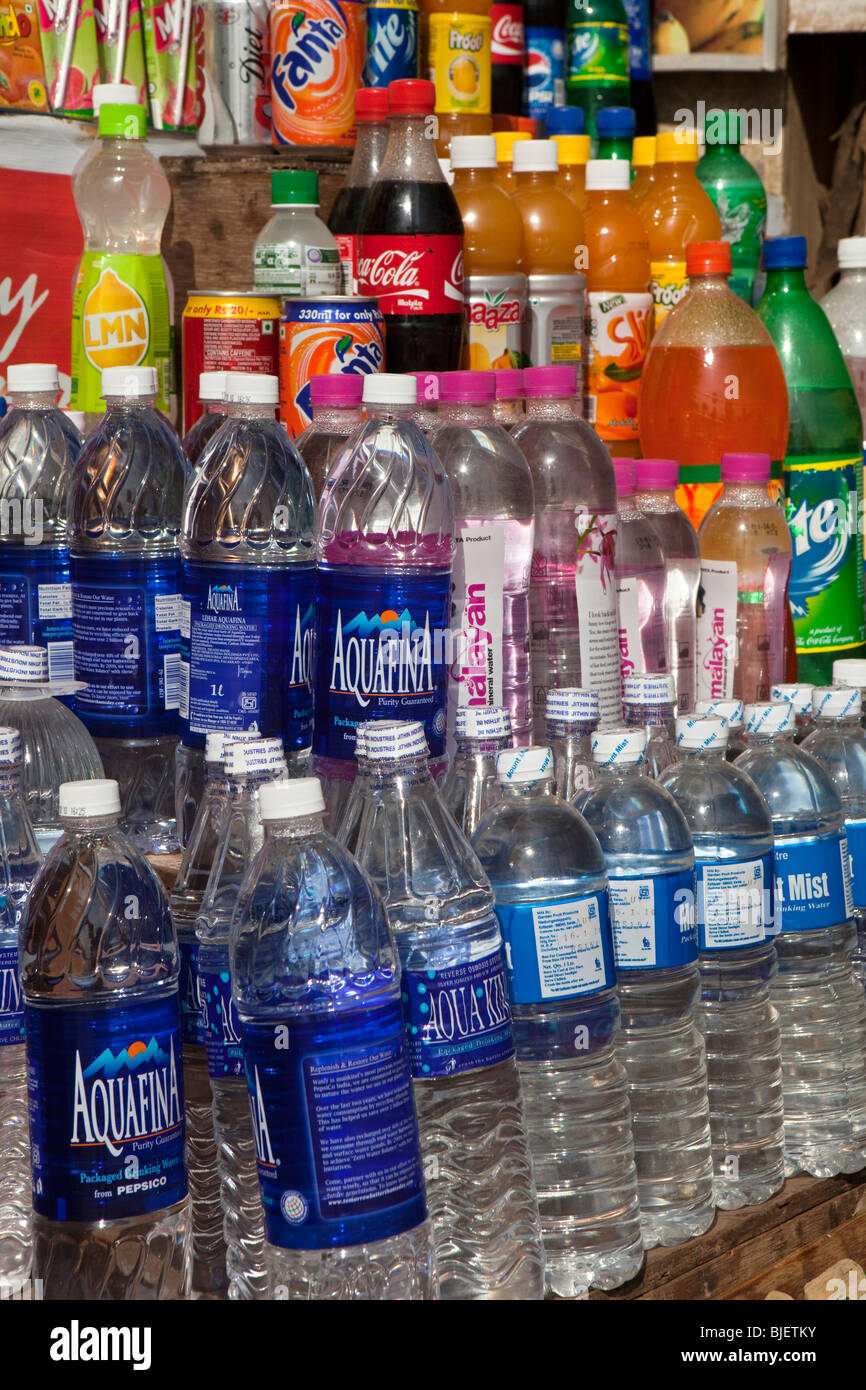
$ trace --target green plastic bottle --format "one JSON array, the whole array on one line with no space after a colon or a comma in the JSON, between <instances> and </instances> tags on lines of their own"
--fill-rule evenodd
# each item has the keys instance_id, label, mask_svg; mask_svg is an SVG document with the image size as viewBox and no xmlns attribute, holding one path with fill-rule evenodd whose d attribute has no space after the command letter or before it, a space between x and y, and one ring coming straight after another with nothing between
<instances>
[{"instance_id":1,"label":"green plastic bottle","mask_svg":"<svg viewBox=\"0 0 866 1390\"><path fill-rule=\"evenodd\" d=\"M604 106L629 106L629 35L627 14L623 0L568 0L566 46L566 88L568 104L584 108L587 132L596 141L596 112Z\"/></svg>"},{"instance_id":2,"label":"green plastic bottle","mask_svg":"<svg viewBox=\"0 0 866 1390\"><path fill-rule=\"evenodd\" d=\"M755 279L760 262L767 210L766 192L758 173L740 151L741 133L740 113L733 111L710 111L706 120L704 134L705 152L697 165L696 174L716 207L722 224L722 238L731 244L733 270L729 285L748 305L753 303Z\"/></svg>"},{"instance_id":3,"label":"green plastic bottle","mask_svg":"<svg viewBox=\"0 0 866 1390\"><path fill-rule=\"evenodd\" d=\"M634 110L628 107L606 106L599 109L596 122L597 134L597 154L593 157L602 160L620 160L631 161L636 122Z\"/></svg>"},{"instance_id":4,"label":"green plastic bottle","mask_svg":"<svg viewBox=\"0 0 866 1390\"><path fill-rule=\"evenodd\" d=\"M826 315L805 288L806 240L801 237L780 237L766 240L763 254L768 283L756 311L772 337L782 363L789 394L789 434L784 469L787 517L793 544L793 562L789 591L795 631L799 681L830 685L834 658L866 658L866 623L864 609L863 541L859 523L863 490L863 463L860 413L848 370Z\"/></svg>"}]
</instances>

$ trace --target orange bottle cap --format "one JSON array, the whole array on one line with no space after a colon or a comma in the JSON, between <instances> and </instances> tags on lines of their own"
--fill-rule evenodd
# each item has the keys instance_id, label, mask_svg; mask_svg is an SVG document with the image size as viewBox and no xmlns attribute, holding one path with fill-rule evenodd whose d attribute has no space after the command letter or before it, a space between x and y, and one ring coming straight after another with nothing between
<instances>
[{"instance_id":1,"label":"orange bottle cap","mask_svg":"<svg viewBox=\"0 0 866 1390\"><path fill-rule=\"evenodd\" d=\"M690 243L686 248L686 270L688 277L697 274L730 274L732 269L731 248L729 242L719 241Z\"/></svg>"}]
</instances>

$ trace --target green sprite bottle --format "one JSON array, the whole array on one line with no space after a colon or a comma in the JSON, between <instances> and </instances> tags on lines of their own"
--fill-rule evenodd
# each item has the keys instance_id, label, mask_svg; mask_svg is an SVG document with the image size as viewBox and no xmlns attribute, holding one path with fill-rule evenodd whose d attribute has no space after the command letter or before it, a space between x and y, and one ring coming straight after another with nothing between
<instances>
[{"instance_id":1,"label":"green sprite bottle","mask_svg":"<svg viewBox=\"0 0 866 1390\"><path fill-rule=\"evenodd\" d=\"M566 54L566 88L568 104L583 107L586 117L586 132L596 140L596 111L605 106L627 106L629 101L629 35L627 14L623 0L569 0L567 15Z\"/></svg>"},{"instance_id":2,"label":"green sprite bottle","mask_svg":"<svg viewBox=\"0 0 866 1390\"><path fill-rule=\"evenodd\" d=\"M753 167L739 150L742 134L740 115L737 111L714 110L708 113L704 133L705 152L697 165L697 175L716 207L722 224L722 237L731 244L733 270L729 285L748 304L752 305L756 273L759 267L767 210L767 198L761 179Z\"/></svg>"},{"instance_id":3,"label":"green sprite bottle","mask_svg":"<svg viewBox=\"0 0 866 1390\"><path fill-rule=\"evenodd\" d=\"M596 122L598 153L595 157L601 160L620 160L631 161L636 122L634 110L628 107L606 106L598 110Z\"/></svg>"}]
</instances>

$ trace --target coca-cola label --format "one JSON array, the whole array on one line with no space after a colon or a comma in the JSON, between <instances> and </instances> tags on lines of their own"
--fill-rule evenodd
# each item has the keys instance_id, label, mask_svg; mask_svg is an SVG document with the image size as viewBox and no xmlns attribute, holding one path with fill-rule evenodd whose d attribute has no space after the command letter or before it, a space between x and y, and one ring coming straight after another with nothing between
<instances>
[{"instance_id":1,"label":"coca-cola label","mask_svg":"<svg viewBox=\"0 0 866 1390\"><path fill-rule=\"evenodd\" d=\"M367 234L361 237L357 265L358 291L361 296L377 296L381 311L386 315L420 314L433 315L463 312L463 237L453 235L389 236Z\"/></svg>"},{"instance_id":2,"label":"coca-cola label","mask_svg":"<svg viewBox=\"0 0 866 1390\"><path fill-rule=\"evenodd\" d=\"M351 296L357 294L357 288L355 272L355 265L357 242L357 237L353 234L346 234L338 233L334 235L337 246L340 261L341 281L342 286L341 291L342 295Z\"/></svg>"},{"instance_id":3,"label":"coca-cola label","mask_svg":"<svg viewBox=\"0 0 866 1390\"><path fill-rule=\"evenodd\" d=\"M523 8L520 4L507 3L491 5L490 16L492 23L492 41L491 56L493 64L514 65L523 65L525 54L525 38Z\"/></svg>"}]
</instances>

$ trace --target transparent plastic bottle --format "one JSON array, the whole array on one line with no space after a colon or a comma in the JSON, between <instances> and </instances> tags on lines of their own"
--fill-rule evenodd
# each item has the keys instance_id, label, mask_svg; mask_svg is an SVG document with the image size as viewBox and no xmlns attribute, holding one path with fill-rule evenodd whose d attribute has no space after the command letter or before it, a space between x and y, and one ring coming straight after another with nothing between
<instances>
[{"instance_id":1,"label":"transparent plastic bottle","mask_svg":"<svg viewBox=\"0 0 866 1390\"><path fill-rule=\"evenodd\" d=\"M617 488L617 533L615 566L622 682L633 674L666 672L668 647L665 620L666 573L663 553L654 528L635 503L636 469L633 460L616 457L614 464Z\"/></svg>"},{"instance_id":2,"label":"transparent plastic bottle","mask_svg":"<svg viewBox=\"0 0 866 1390\"><path fill-rule=\"evenodd\" d=\"M156 407L156 373L154 368L107 368L101 383L107 411L87 439L73 471L67 504L71 563L75 677L88 685L76 695L76 711L96 740L106 774L120 784L124 829L142 851L160 853L177 848L174 800L174 755L179 732L180 670L180 557L178 546L181 506L187 464L176 433Z\"/></svg>"},{"instance_id":3,"label":"transparent plastic bottle","mask_svg":"<svg viewBox=\"0 0 866 1390\"><path fill-rule=\"evenodd\" d=\"M0 977L3 983L0 998L0 1284L7 1290L28 1277L31 1264L31 1216L30 1155L24 1017L19 974L18 926L25 902L42 860L21 792L22 742L17 729L0 727Z\"/></svg>"},{"instance_id":4,"label":"transparent plastic bottle","mask_svg":"<svg viewBox=\"0 0 866 1390\"><path fill-rule=\"evenodd\" d=\"M224 371L199 373L199 399L203 412L183 438L182 447L188 461L192 466L196 465L200 456L227 417L226 394L226 385L228 373Z\"/></svg>"},{"instance_id":5,"label":"transparent plastic bottle","mask_svg":"<svg viewBox=\"0 0 866 1390\"><path fill-rule=\"evenodd\" d=\"M121 807L118 785L110 779L63 784L59 795L64 834L45 862L24 905L20 929L20 960L25 1009L33 1193L33 1278L43 1280L43 1299L126 1302L186 1298L189 1292L191 1231L184 1166L184 1136L177 942L163 888L153 870L119 826ZM117 1100L106 1116L106 1092Z\"/></svg>"},{"instance_id":6,"label":"transparent plastic bottle","mask_svg":"<svg viewBox=\"0 0 866 1390\"><path fill-rule=\"evenodd\" d=\"M866 236L839 238L837 252L840 275L839 280L820 302L833 330L845 360L858 401L863 424L864 447L866 451Z\"/></svg>"},{"instance_id":7,"label":"transparent plastic bottle","mask_svg":"<svg viewBox=\"0 0 866 1390\"><path fill-rule=\"evenodd\" d=\"M456 548L452 580L452 646L448 695L448 749L453 752L456 709L477 701L507 708L516 745L530 741L532 713L530 651L529 585L535 523L533 485L528 463L518 446L492 416L496 380L492 372L476 370L447 373L440 376L441 424L430 441L449 478L454 505Z\"/></svg>"},{"instance_id":8,"label":"transparent plastic bottle","mask_svg":"<svg viewBox=\"0 0 866 1390\"><path fill-rule=\"evenodd\" d=\"M617 521L615 477L610 457L591 427L581 419L575 369L570 365L523 370L527 420L512 435L529 462L534 487L536 518L530 592L534 738L543 740L547 692L556 687L582 685L597 691L602 723L620 718L621 694L614 560Z\"/></svg>"},{"instance_id":9,"label":"transparent plastic bottle","mask_svg":"<svg viewBox=\"0 0 866 1390\"><path fill-rule=\"evenodd\" d=\"M370 783L358 840L357 859L381 891L400 954L404 1011L419 1122L427 1195L437 1254L441 1299L541 1299L545 1287L541 1236L504 973L501 936L489 883L474 853L444 805L429 772L423 727L417 722L378 721L365 729ZM448 1012L467 990L474 1003L469 1012Z\"/></svg>"},{"instance_id":10,"label":"transparent plastic bottle","mask_svg":"<svg viewBox=\"0 0 866 1390\"><path fill-rule=\"evenodd\" d=\"M523 406L523 377L522 370L514 368L500 368L494 370L496 384L493 411L494 420L510 432L524 422L526 418Z\"/></svg>"},{"instance_id":11,"label":"transparent plastic bottle","mask_svg":"<svg viewBox=\"0 0 866 1390\"><path fill-rule=\"evenodd\" d=\"M660 784L673 796L687 820L694 841L697 872L697 910L702 998L696 1018L706 1044L715 1201L719 1208L732 1209L764 1202L782 1187L785 1179L779 1018L768 993L777 969L774 929L774 878L772 822L767 804L749 777L725 759L728 726L718 717L681 716L676 722L680 761L661 775Z\"/></svg>"},{"instance_id":12,"label":"transparent plastic bottle","mask_svg":"<svg viewBox=\"0 0 866 1390\"><path fill-rule=\"evenodd\" d=\"M358 372L321 374L312 377L309 384L313 420L295 441L295 445L310 474L315 500L319 499L331 464L363 421L361 406L364 377Z\"/></svg>"},{"instance_id":13,"label":"transparent plastic bottle","mask_svg":"<svg viewBox=\"0 0 866 1390\"><path fill-rule=\"evenodd\" d=\"M440 393L440 373L427 371L423 372L409 372L417 381L417 399L415 408L410 417L425 434L430 435L438 429L441 419L439 407Z\"/></svg>"},{"instance_id":14,"label":"transparent plastic bottle","mask_svg":"<svg viewBox=\"0 0 866 1390\"><path fill-rule=\"evenodd\" d=\"M861 720L866 726L866 660L859 658L842 658L834 661L832 665L832 685L859 689L863 700L863 713Z\"/></svg>"},{"instance_id":15,"label":"transparent plastic bottle","mask_svg":"<svg viewBox=\"0 0 866 1390\"><path fill-rule=\"evenodd\" d=\"M554 758L550 749L531 747L500 753L497 764L503 801L482 818L472 844L490 880L504 940L515 1041L542 1225L547 1290L564 1297L585 1296L590 1286L609 1290L638 1275L643 1259L634 1151L626 1075L614 1049L620 1025L603 854L586 821L553 792Z\"/></svg>"},{"instance_id":16,"label":"transparent plastic bottle","mask_svg":"<svg viewBox=\"0 0 866 1390\"><path fill-rule=\"evenodd\" d=\"M698 700L695 705L695 712L700 715L724 719L728 730L725 751L726 760L733 761L747 748L743 734L745 704L740 700Z\"/></svg>"},{"instance_id":17,"label":"transparent plastic bottle","mask_svg":"<svg viewBox=\"0 0 866 1390\"><path fill-rule=\"evenodd\" d=\"M213 1101L213 1122L227 1252L228 1298L239 1300L260 1300L268 1298L268 1278L264 1255L264 1227L250 1109L244 1076L239 1023L233 1001L230 971L230 935L232 919L244 874L263 840L258 794L263 783L288 776L281 742L274 737L246 743L233 743L226 751L225 772L230 784L229 805L213 855L212 867L196 921L199 986L208 1070Z\"/></svg>"},{"instance_id":18,"label":"transparent plastic bottle","mask_svg":"<svg viewBox=\"0 0 866 1390\"><path fill-rule=\"evenodd\" d=\"M771 998L781 1021L786 1175L803 1170L817 1178L859 1171L866 1163L866 997L853 971L852 956L856 941L842 802L828 772L811 754L793 743L794 721L790 705L747 704L745 709L747 749L735 765L750 776L768 803L773 822L776 887L776 942L779 970L771 985Z\"/></svg>"},{"instance_id":19,"label":"transparent plastic bottle","mask_svg":"<svg viewBox=\"0 0 866 1390\"><path fill-rule=\"evenodd\" d=\"M593 691L567 687L547 691L546 724L548 740L554 756L554 787L557 795L570 803L579 792L591 788L594 779L591 746L591 738L599 724L599 704L597 694Z\"/></svg>"},{"instance_id":20,"label":"transparent plastic bottle","mask_svg":"<svg viewBox=\"0 0 866 1390\"><path fill-rule=\"evenodd\" d=\"M700 553L697 535L691 521L675 501L679 465L675 461L658 459L637 459L637 487L634 502L654 530L662 550L665 570L664 612L667 649L667 669L674 679L677 710L681 713L693 710L696 682L696 609L700 579Z\"/></svg>"},{"instance_id":21,"label":"transparent plastic bottle","mask_svg":"<svg viewBox=\"0 0 866 1390\"><path fill-rule=\"evenodd\" d=\"M467 839L471 838L482 815L501 800L500 786L496 773L496 760L498 753L512 745L511 724L508 711L503 708L461 706L456 713L456 749L441 791L443 801Z\"/></svg>"},{"instance_id":22,"label":"transparent plastic bottle","mask_svg":"<svg viewBox=\"0 0 866 1390\"><path fill-rule=\"evenodd\" d=\"M794 742L800 745L813 730L815 726L812 716L812 699L815 685L802 683L782 683L772 687L770 693L770 703L791 703L794 712L795 724Z\"/></svg>"},{"instance_id":23,"label":"transparent plastic bottle","mask_svg":"<svg viewBox=\"0 0 866 1390\"><path fill-rule=\"evenodd\" d=\"M677 760L673 682L671 676L655 675L633 675L627 677L624 683L623 718L627 728L642 728L647 736L643 760L647 774L655 779L669 766Z\"/></svg>"},{"instance_id":24,"label":"transparent plastic bottle","mask_svg":"<svg viewBox=\"0 0 866 1390\"><path fill-rule=\"evenodd\" d=\"M273 214L257 237L253 253L253 280L256 290L279 295L309 298L330 297L342 293L342 277L337 243L319 214L318 172L306 170L273 170L271 176L271 206Z\"/></svg>"},{"instance_id":25,"label":"transparent plastic bottle","mask_svg":"<svg viewBox=\"0 0 866 1390\"><path fill-rule=\"evenodd\" d=\"M695 1020L700 994L693 841L685 818L670 794L644 774L642 763L646 740L643 730L622 728L596 732L593 739L596 785L577 799L576 806L598 836L607 866L617 985L623 1018L616 1049L628 1077L644 1246L674 1245L705 1232L714 1221L713 1175L705 1045Z\"/></svg>"},{"instance_id":26,"label":"transparent plastic bottle","mask_svg":"<svg viewBox=\"0 0 866 1390\"><path fill-rule=\"evenodd\" d=\"M231 965L234 998L240 1020L265 1224L265 1255L272 1299L417 1300L436 1297L434 1240L426 1209L418 1131L401 1009L399 957L379 893L352 857L323 827L324 801L318 778L268 783L259 792L265 840L244 881L232 926ZM274 1039L282 1030L292 1038L287 1052Z\"/></svg>"}]
</instances>

